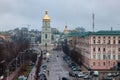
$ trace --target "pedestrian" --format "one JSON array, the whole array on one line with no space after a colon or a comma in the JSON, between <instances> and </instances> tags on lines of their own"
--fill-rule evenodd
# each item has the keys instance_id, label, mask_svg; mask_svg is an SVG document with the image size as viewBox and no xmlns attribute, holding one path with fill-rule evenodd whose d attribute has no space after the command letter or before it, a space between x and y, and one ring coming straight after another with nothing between
<instances>
[{"instance_id":1,"label":"pedestrian","mask_svg":"<svg viewBox=\"0 0 120 80\"><path fill-rule=\"evenodd\" d=\"M32 78L32 72L31 74L31 80Z\"/></svg>"},{"instance_id":2,"label":"pedestrian","mask_svg":"<svg viewBox=\"0 0 120 80\"><path fill-rule=\"evenodd\" d=\"M49 77L49 69L47 73L48 75Z\"/></svg>"}]
</instances>

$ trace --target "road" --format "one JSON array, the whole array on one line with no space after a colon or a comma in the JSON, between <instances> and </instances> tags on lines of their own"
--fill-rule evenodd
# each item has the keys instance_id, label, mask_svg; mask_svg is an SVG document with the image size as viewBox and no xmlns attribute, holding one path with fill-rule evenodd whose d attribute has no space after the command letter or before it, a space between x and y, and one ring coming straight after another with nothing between
<instances>
[{"instance_id":1,"label":"road","mask_svg":"<svg viewBox=\"0 0 120 80\"><path fill-rule=\"evenodd\" d=\"M61 51L51 51L49 57L50 62L47 64L47 66L46 73L45 73L47 77L47 80L61 80L62 77L66 77L70 79L71 80L85 80L83 78L79 78L71 77L69 75L69 71L72 71L70 67L68 65L63 59L63 57L65 54ZM99 77L97 77L93 77L92 80L102 80L97 78ZM83 73L85 71L86 72L85 68L82 68ZM99 75L101 76L98 76L102 78L102 76L106 76L102 74ZM43 63L45 62L47 61L43 61ZM49 70L49 75L48 73Z\"/></svg>"},{"instance_id":2,"label":"road","mask_svg":"<svg viewBox=\"0 0 120 80\"><path fill-rule=\"evenodd\" d=\"M64 54L60 51L51 51L50 56L50 62L48 64L47 70L49 70L49 77L47 74L48 80L59 80L59 78L65 77L69 77L68 73L69 69L65 62L62 60L62 55ZM58 56L58 57L57 58L57 56Z\"/></svg>"}]
</instances>

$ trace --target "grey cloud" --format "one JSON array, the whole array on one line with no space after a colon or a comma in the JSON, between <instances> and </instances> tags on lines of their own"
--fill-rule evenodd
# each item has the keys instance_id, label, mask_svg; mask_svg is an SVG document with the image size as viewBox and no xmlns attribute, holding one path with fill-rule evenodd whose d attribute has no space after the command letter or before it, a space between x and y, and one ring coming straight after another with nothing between
<instances>
[{"instance_id":1,"label":"grey cloud","mask_svg":"<svg viewBox=\"0 0 120 80\"><path fill-rule=\"evenodd\" d=\"M16 25L27 24L31 24L31 28L35 28L41 30L42 22L41 22L44 15L44 11L47 10L49 11L49 16L50 16L52 20L51 25L53 27L60 28L58 29L63 30L65 25L67 24L69 27L69 29L72 29L79 26L82 26L88 30L92 30L92 18L91 16L94 11L95 15L95 29L98 30L104 29L108 29L112 26L114 26L114 29L119 29L120 31L119 25L116 24L120 24L120 4L120 0L0 0L0 25L5 26L13 25L15 27L8 27L10 28L2 27L3 28L7 30L7 29L11 29L17 27Z\"/></svg>"}]
</instances>

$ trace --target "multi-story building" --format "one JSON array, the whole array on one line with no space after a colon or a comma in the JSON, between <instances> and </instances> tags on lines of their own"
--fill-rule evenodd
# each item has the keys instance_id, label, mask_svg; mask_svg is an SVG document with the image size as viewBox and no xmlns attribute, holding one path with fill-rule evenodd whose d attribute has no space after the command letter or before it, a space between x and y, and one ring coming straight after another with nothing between
<instances>
[{"instance_id":1,"label":"multi-story building","mask_svg":"<svg viewBox=\"0 0 120 80\"><path fill-rule=\"evenodd\" d=\"M85 66L90 68L93 69L110 69L114 67L119 65L120 67L120 31L100 31L96 32L89 32L81 34L74 35L74 36L73 38L71 34L71 38L70 36L68 40L70 46L73 47L74 44L74 48L79 52L81 56L80 59L81 57L82 62Z\"/></svg>"}]
</instances>

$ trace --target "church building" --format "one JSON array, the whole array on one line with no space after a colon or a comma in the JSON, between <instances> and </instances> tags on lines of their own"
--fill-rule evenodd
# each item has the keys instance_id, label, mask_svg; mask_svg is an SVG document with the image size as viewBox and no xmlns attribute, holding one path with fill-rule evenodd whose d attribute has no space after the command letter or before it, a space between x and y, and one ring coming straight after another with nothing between
<instances>
[{"instance_id":1,"label":"church building","mask_svg":"<svg viewBox=\"0 0 120 80\"><path fill-rule=\"evenodd\" d=\"M45 11L45 15L42 20L42 28L41 41L41 42L40 46L41 50L51 51L49 50L53 49L53 46L55 45L51 44L51 30L50 21L51 21L49 16L48 15L48 11Z\"/></svg>"}]
</instances>

